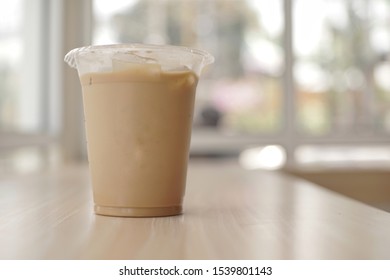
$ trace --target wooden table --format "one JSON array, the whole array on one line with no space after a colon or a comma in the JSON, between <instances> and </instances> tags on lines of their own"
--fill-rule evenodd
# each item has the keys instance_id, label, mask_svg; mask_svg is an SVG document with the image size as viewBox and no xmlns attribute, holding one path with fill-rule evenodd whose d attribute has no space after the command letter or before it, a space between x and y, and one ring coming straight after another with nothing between
<instances>
[{"instance_id":1,"label":"wooden table","mask_svg":"<svg viewBox=\"0 0 390 280\"><path fill-rule=\"evenodd\" d=\"M286 175L280 172L248 171L242 169L233 161L192 161L189 168L184 215L161 218L118 218L93 215L88 167L84 165L73 165L25 176L0 178L0 259L390 259L390 213L366 205L307 182Z\"/></svg>"}]
</instances>

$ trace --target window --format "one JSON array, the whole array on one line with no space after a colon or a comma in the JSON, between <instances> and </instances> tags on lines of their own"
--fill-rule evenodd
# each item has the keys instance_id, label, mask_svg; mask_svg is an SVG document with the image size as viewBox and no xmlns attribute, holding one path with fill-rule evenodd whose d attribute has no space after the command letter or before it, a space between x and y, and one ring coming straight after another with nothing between
<instances>
[{"instance_id":1,"label":"window","mask_svg":"<svg viewBox=\"0 0 390 280\"><path fill-rule=\"evenodd\" d=\"M0 133L13 133L30 135L35 134L46 133L50 131L52 118L49 115L49 106L52 96L49 96L47 87L51 78L47 76L50 44L48 37L50 36L48 8L43 1L36 1L35 3L25 0L17 0L13 1L0 1L0 39L1 43L0 52L0 85L1 89L0 110Z\"/></svg>"},{"instance_id":2,"label":"window","mask_svg":"<svg viewBox=\"0 0 390 280\"><path fill-rule=\"evenodd\" d=\"M282 129L283 87L284 60L283 47L284 22L282 1L252 0L253 1L221 0L210 1L206 0L190 1L169 0L161 1L125 1L113 7L111 0L94 0L94 25L93 44L106 44L122 42L162 43L204 48L216 56L215 67L211 66L212 70L206 70L198 86L192 145L192 152L211 151L222 147L225 152L240 147L235 142L245 140L254 143L258 141L258 135L271 135L280 134ZM226 141L221 147L221 139Z\"/></svg>"},{"instance_id":3,"label":"window","mask_svg":"<svg viewBox=\"0 0 390 280\"><path fill-rule=\"evenodd\" d=\"M296 57L294 68L297 104L297 113L296 120L298 129L302 134L315 136L328 135L348 137L370 137L374 135L386 134L390 132L390 94L389 79L390 29L388 24L390 20L390 2L385 0L356 0L352 1L328 0L296 0L293 13L294 23L294 53Z\"/></svg>"},{"instance_id":4,"label":"window","mask_svg":"<svg viewBox=\"0 0 390 280\"><path fill-rule=\"evenodd\" d=\"M27 161L20 168L27 170L50 159L52 146L60 143L63 151L72 159L86 158L83 128L81 90L76 73L61 61L66 52L82 45L132 42L177 44L206 49L216 56L216 63L204 71L198 87L191 150L192 154L237 155L245 149L254 148L240 155L240 159L249 169L251 160L261 167L278 168L286 163L312 164L317 161L329 162L336 158L339 164L344 157L348 163L361 158L353 154L364 154L382 164L389 163L390 105L390 0L160 0L82 0L78 1L22 0L0 1L0 171L14 166L24 154ZM326 157L324 152L345 156Z\"/></svg>"},{"instance_id":5,"label":"window","mask_svg":"<svg viewBox=\"0 0 390 280\"><path fill-rule=\"evenodd\" d=\"M293 68L296 106L295 123L297 138L301 140L294 155L297 162L309 165L316 161L352 166L359 162L371 162L371 165L378 163L382 166L389 165L389 140L390 124L389 120L390 106L390 88L389 84L390 70L390 29L388 24L390 19L390 1L384 0L309 0L295 0L293 8L293 48L295 59Z\"/></svg>"},{"instance_id":6,"label":"window","mask_svg":"<svg viewBox=\"0 0 390 280\"><path fill-rule=\"evenodd\" d=\"M0 128L1 132L12 131L30 131L38 128L37 114L27 110L37 110L35 103L30 107L27 105L30 100L26 100L25 96L26 92L23 92L21 81L23 76L22 71L22 62L24 53L23 18L23 2L20 0L15 1L1 1L0 4L0 65L0 90L1 94L0 105ZM29 114L33 116L28 119Z\"/></svg>"},{"instance_id":7,"label":"window","mask_svg":"<svg viewBox=\"0 0 390 280\"><path fill-rule=\"evenodd\" d=\"M122 42L166 43L205 48L216 56L216 63L211 71L206 72L198 87L192 146L192 153L232 152L256 145L278 144L265 149L268 160L272 157L271 150L278 154L282 164L287 151L287 159L304 163L314 160L311 152L309 160L304 158L307 153L298 152L310 145L310 152L321 148L320 144L352 144L366 148L368 144L386 143L390 127L390 94L389 75L390 31L388 24L390 17L390 0L302 0L288 1L247 0L181 1L176 0L154 1L123 1L115 7L108 0L94 0L94 26L93 40L95 45ZM240 158L249 158L247 153Z\"/></svg>"},{"instance_id":8,"label":"window","mask_svg":"<svg viewBox=\"0 0 390 280\"><path fill-rule=\"evenodd\" d=\"M32 1L24 0L17 0L13 1L0 1L0 174L9 170L29 171L43 165L48 158L49 151L59 130L59 111L58 96L59 92L52 89L60 87L52 84L59 79L49 75L51 67L49 60L52 53L51 31L49 22L51 5L45 0Z\"/></svg>"}]
</instances>

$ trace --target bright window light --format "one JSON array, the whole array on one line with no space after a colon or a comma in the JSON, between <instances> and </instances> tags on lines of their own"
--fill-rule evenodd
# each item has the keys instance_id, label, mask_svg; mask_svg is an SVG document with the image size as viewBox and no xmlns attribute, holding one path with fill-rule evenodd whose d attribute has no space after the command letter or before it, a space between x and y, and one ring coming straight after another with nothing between
<instances>
[{"instance_id":1,"label":"bright window light","mask_svg":"<svg viewBox=\"0 0 390 280\"><path fill-rule=\"evenodd\" d=\"M284 165L286 161L286 156L285 151L282 146L272 145L262 147L258 147L245 150L240 154L239 161L242 167L252 170L255 169L260 169L275 170L280 168Z\"/></svg>"},{"instance_id":2,"label":"bright window light","mask_svg":"<svg viewBox=\"0 0 390 280\"><path fill-rule=\"evenodd\" d=\"M386 163L390 164L390 147L386 146L317 146L304 145L298 148L295 153L296 160L298 164L308 165L315 164L349 164L369 162L372 163Z\"/></svg>"}]
</instances>

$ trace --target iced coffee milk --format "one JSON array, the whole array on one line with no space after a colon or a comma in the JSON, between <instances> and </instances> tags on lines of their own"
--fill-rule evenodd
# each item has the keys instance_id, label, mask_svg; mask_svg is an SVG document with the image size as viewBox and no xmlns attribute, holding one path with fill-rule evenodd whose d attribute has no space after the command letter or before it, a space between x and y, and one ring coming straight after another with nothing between
<instances>
[{"instance_id":1,"label":"iced coffee milk","mask_svg":"<svg viewBox=\"0 0 390 280\"><path fill-rule=\"evenodd\" d=\"M197 78L192 71L183 69L179 71L162 71L158 65L147 65L134 65L128 69L110 73L89 73L81 76L81 81L83 94L88 146L89 161L94 189L94 196L97 212L104 214L117 214L117 207L122 207L125 214L140 214L152 212L158 215L166 215L174 213L180 213L185 186L187 161L190 139L194 100Z\"/></svg>"},{"instance_id":2,"label":"iced coffee milk","mask_svg":"<svg viewBox=\"0 0 390 280\"><path fill-rule=\"evenodd\" d=\"M177 215L181 213L185 189L187 165L196 86L201 70L204 66L213 62L213 58L208 52L183 47L129 44L125 45L91 46L73 50L66 55L65 60L71 67L77 68L82 86L89 165L91 174L95 211L98 214L114 216L136 216L140 217Z\"/></svg>"}]
</instances>

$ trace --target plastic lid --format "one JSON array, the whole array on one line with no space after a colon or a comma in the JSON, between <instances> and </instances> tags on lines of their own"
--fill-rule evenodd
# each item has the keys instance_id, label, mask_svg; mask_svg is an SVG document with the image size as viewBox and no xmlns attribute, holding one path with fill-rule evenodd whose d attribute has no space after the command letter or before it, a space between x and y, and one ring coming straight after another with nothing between
<instances>
[{"instance_id":1,"label":"plastic lid","mask_svg":"<svg viewBox=\"0 0 390 280\"><path fill-rule=\"evenodd\" d=\"M141 64L146 63L150 63L159 64L163 70L170 70L179 69L184 66L198 74L204 66L214 62L214 57L206 51L179 46L165 45L128 44L116 44L114 45L107 45L89 46L73 49L65 56L64 60L72 67L77 69L80 75L89 72L109 72L113 71L113 66L115 61L120 62Z\"/></svg>"}]
</instances>

